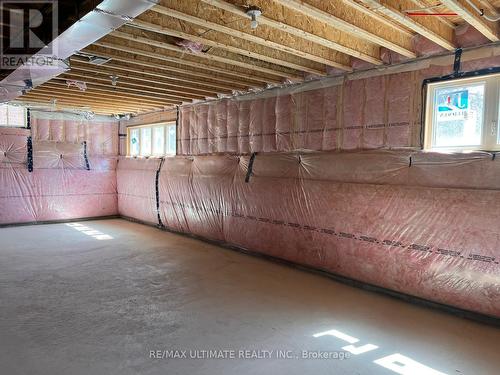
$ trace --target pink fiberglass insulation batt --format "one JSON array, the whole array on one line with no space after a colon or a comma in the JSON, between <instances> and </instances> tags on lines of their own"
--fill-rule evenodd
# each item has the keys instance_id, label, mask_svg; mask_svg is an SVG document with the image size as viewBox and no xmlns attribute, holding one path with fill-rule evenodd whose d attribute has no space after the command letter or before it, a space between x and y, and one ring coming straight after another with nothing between
<instances>
[{"instance_id":1,"label":"pink fiberglass insulation batt","mask_svg":"<svg viewBox=\"0 0 500 375\"><path fill-rule=\"evenodd\" d=\"M245 183L249 157L225 156L173 157L164 160L159 177L160 219L167 228L256 251L404 293L469 310L500 317L499 252L499 237L496 220L500 213L500 161L485 153L458 156L423 153L373 151L349 153L293 153L256 155L249 182ZM121 160L118 168L119 210L123 215L158 224L155 202L155 168L159 166L158 162L139 160Z\"/></svg>"},{"instance_id":2,"label":"pink fiberglass insulation batt","mask_svg":"<svg viewBox=\"0 0 500 375\"><path fill-rule=\"evenodd\" d=\"M155 183L156 171L158 170L161 160L159 159L138 159L124 158L119 161L117 169L118 205L119 214L149 223L154 224L158 223L156 208Z\"/></svg>"},{"instance_id":3,"label":"pink fiberglass insulation batt","mask_svg":"<svg viewBox=\"0 0 500 375\"><path fill-rule=\"evenodd\" d=\"M203 155L217 153L247 154L254 152L282 152L305 149L318 151L414 147L420 147L420 132L421 86L424 79L453 73L453 66L438 61L434 63L423 63L419 69L398 73L341 80L336 83L324 83L320 80L313 88L305 90L290 88L279 88L263 94L238 97L180 107L179 127L177 133L177 151L179 155ZM461 62L462 71L471 71L500 65L500 56L486 56Z\"/></svg>"},{"instance_id":4,"label":"pink fiberglass insulation batt","mask_svg":"<svg viewBox=\"0 0 500 375\"><path fill-rule=\"evenodd\" d=\"M117 214L116 163L118 140L118 121L92 121L77 119L60 114L47 114L32 112L32 129L0 129L0 224L6 224L70 219L113 215ZM33 141L33 172L27 170L27 139L31 134ZM87 160L85 155L83 142L86 142Z\"/></svg>"},{"instance_id":5,"label":"pink fiberglass insulation batt","mask_svg":"<svg viewBox=\"0 0 500 375\"><path fill-rule=\"evenodd\" d=\"M288 151L299 149L322 150L349 149L369 149L385 147L402 147L411 145L417 108L415 94L416 79L414 72L400 75L375 77L367 79L348 81L343 86L334 86L292 94L246 100L227 99L212 103L181 107L178 134L178 153L185 155L198 155L214 153L239 153ZM391 92L388 96L384 96L384 91Z\"/></svg>"}]
</instances>

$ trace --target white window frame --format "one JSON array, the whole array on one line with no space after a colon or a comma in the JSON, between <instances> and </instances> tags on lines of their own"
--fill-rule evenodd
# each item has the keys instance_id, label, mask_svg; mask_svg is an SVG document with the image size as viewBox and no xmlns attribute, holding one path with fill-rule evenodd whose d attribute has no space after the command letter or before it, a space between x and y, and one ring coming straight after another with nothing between
<instances>
[{"instance_id":1,"label":"white window frame","mask_svg":"<svg viewBox=\"0 0 500 375\"><path fill-rule=\"evenodd\" d=\"M25 107L10 104L6 103L0 103L1 106L7 106L7 123L3 123L3 119L0 118L0 127L3 128L27 128L27 108ZM15 126L10 124L9 117L9 109L13 107L20 108L22 108L24 113L24 118L23 125L21 126L15 125Z\"/></svg>"},{"instance_id":2,"label":"white window frame","mask_svg":"<svg viewBox=\"0 0 500 375\"><path fill-rule=\"evenodd\" d=\"M476 151L480 150L487 151L496 151L500 150L499 133L499 119L500 79L500 74L489 74L480 76L467 78L462 78L431 83L427 84L427 91L425 107L424 150L449 152L454 151ZM438 88L468 85L485 82L483 121L481 135L481 145L470 146L436 147L433 144L434 111L436 102L436 92Z\"/></svg>"},{"instance_id":3,"label":"white window frame","mask_svg":"<svg viewBox=\"0 0 500 375\"><path fill-rule=\"evenodd\" d=\"M140 157L153 157L172 156L176 155L176 144L177 138L174 142L174 152L167 152L168 148L168 131L170 127L176 128L176 122L164 122L160 123L133 126L127 127L127 156ZM160 154L153 154L154 144L154 128L164 127L164 132L163 137L164 144L163 148L164 152ZM143 155L142 144L141 135L142 137L142 129L146 128L151 129L151 146L149 151L147 155ZM139 130L139 155L131 155L131 132L136 129Z\"/></svg>"}]
</instances>

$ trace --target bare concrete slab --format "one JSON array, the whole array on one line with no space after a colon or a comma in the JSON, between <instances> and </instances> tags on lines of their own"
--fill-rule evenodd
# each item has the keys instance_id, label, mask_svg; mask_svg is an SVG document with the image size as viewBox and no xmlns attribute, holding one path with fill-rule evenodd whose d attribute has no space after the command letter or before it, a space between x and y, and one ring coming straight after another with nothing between
<instances>
[{"instance_id":1,"label":"bare concrete slab","mask_svg":"<svg viewBox=\"0 0 500 375\"><path fill-rule=\"evenodd\" d=\"M0 374L70 374L398 374L448 374L495 375L500 373L500 333L499 329L340 284L329 279L149 227L117 219L101 221L4 228L0 229Z\"/></svg>"}]
</instances>

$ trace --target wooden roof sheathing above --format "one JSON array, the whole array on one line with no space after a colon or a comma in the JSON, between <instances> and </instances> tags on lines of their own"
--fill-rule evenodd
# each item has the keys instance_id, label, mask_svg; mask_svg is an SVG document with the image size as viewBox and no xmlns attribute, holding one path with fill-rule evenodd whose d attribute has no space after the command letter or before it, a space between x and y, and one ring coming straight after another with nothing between
<instances>
[{"instance_id":1,"label":"wooden roof sheathing above","mask_svg":"<svg viewBox=\"0 0 500 375\"><path fill-rule=\"evenodd\" d=\"M298 82L309 78L351 72L360 61L366 67L384 64L382 50L410 59L418 57L419 52L415 48L415 36L419 35L434 43L439 50L453 50L458 47L454 28L464 23L471 25L491 42L498 41L497 22L490 22L478 13L464 0L184 0L160 0L157 5L122 27L81 51L71 59L71 70L24 95L20 100L37 103L47 103L56 98L58 106L91 108L94 112L105 114L140 113L160 110L196 100L204 100L241 91L264 88L271 84ZM474 0L474 4L494 17L500 0ZM246 11L249 6L258 6L262 11L257 29L252 29ZM65 85L67 80L84 81L87 85L87 91ZM90 63L87 56L98 56L111 59L103 65ZM444 13L448 16L424 15L412 16L407 13ZM112 85L111 76L117 77L117 85Z\"/></svg>"}]
</instances>

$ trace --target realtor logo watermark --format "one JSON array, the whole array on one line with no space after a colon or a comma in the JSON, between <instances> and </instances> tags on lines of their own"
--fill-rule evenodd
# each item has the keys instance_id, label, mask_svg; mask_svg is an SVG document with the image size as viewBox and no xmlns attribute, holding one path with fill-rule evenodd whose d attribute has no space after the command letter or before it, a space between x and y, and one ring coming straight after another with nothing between
<instances>
[{"instance_id":1,"label":"realtor logo watermark","mask_svg":"<svg viewBox=\"0 0 500 375\"><path fill-rule=\"evenodd\" d=\"M0 48L0 69L15 69L22 64L28 65L51 66L57 54L55 43L51 43L58 35L58 4L57 0L0 0L0 25L1 29Z\"/></svg>"}]
</instances>

